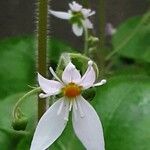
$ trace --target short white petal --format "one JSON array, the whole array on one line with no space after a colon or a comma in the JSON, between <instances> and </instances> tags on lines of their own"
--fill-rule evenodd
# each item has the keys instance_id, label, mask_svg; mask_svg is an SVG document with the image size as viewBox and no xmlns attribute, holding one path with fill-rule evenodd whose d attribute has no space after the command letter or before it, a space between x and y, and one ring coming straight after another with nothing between
<instances>
[{"instance_id":1,"label":"short white petal","mask_svg":"<svg viewBox=\"0 0 150 150\"><path fill-rule=\"evenodd\" d=\"M65 111L66 108L65 104L62 109L60 114L58 115L57 113L61 104L62 104L63 98L54 103L45 113L40 120L35 131L31 145L31 146L30 150L44 150L46 149L60 136L64 129L67 123L68 122L64 119L65 115Z\"/></svg>"},{"instance_id":2,"label":"short white petal","mask_svg":"<svg viewBox=\"0 0 150 150\"><path fill-rule=\"evenodd\" d=\"M52 67L49 67L49 69L54 78L59 81L59 82L63 84L63 83L60 79L55 72Z\"/></svg>"},{"instance_id":3,"label":"short white petal","mask_svg":"<svg viewBox=\"0 0 150 150\"><path fill-rule=\"evenodd\" d=\"M50 10L49 9L50 14L55 15L53 16L57 17L61 19L64 19L69 20L71 18L71 14L67 12L56 11Z\"/></svg>"},{"instance_id":4,"label":"short white petal","mask_svg":"<svg viewBox=\"0 0 150 150\"><path fill-rule=\"evenodd\" d=\"M94 69L91 63L92 61L87 62L89 63L89 65L86 71L81 80L80 85L83 86L84 89L88 89L88 88L92 87L96 79L96 74Z\"/></svg>"},{"instance_id":5,"label":"short white petal","mask_svg":"<svg viewBox=\"0 0 150 150\"><path fill-rule=\"evenodd\" d=\"M44 92L52 95L59 92L63 86L60 82L53 80L49 80L45 78L41 75L38 73L38 81L41 88Z\"/></svg>"},{"instance_id":6,"label":"short white petal","mask_svg":"<svg viewBox=\"0 0 150 150\"><path fill-rule=\"evenodd\" d=\"M94 84L93 87L98 86L100 86L106 83L107 82L106 79L104 79L99 82Z\"/></svg>"},{"instance_id":7,"label":"short white petal","mask_svg":"<svg viewBox=\"0 0 150 150\"><path fill-rule=\"evenodd\" d=\"M95 14L95 11L90 10L92 9L87 9L83 8L81 11L84 17L87 18Z\"/></svg>"},{"instance_id":8,"label":"short white petal","mask_svg":"<svg viewBox=\"0 0 150 150\"><path fill-rule=\"evenodd\" d=\"M73 24L72 27L73 33L77 36L81 36L83 33L83 27L78 25L79 24Z\"/></svg>"},{"instance_id":9,"label":"short white petal","mask_svg":"<svg viewBox=\"0 0 150 150\"><path fill-rule=\"evenodd\" d=\"M73 120L72 118L73 123L73 127L77 136L83 144L87 150L105 150L104 141L103 131L102 127L101 122L96 112L92 106L82 97L81 96L78 100L82 108L83 112L86 115L83 117L81 117L79 111L74 109L74 106L73 109Z\"/></svg>"},{"instance_id":10,"label":"short white petal","mask_svg":"<svg viewBox=\"0 0 150 150\"><path fill-rule=\"evenodd\" d=\"M93 28L93 24L92 23L89 19L85 19L83 22L84 27L88 29L92 29Z\"/></svg>"},{"instance_id":11,"label":"short white petal","mask_svg":"<svg viewBox=\"0 0 150 150\"><path fill-rule=\"evenodd\" d=\"M71 10L77 12L81 10L82 9L82 5L78 4L78 3L74 1L71 3L69 3L69 6Z\"/></svg>"},{"instance_id":12,"label":"short white petal","mask_svg":"<svg viewBox=\"0 0 150 150\"><path fill-rule=\"evenodd\" d=\"M62 78L63 82L67 83L74 82L75 83L79 81L80 79L81 81L81 76L79 72L74 65L70 62L69 62L64 71L62 75Z\"/></svg>"}]
</instances>

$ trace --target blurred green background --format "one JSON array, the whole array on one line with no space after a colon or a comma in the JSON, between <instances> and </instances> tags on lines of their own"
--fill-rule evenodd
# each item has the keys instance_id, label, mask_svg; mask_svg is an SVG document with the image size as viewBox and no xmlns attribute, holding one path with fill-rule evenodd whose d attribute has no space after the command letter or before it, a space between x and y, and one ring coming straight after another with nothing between
<instances>
[{"instance_id":1,"label":"blurred green background","mask_svg":"<svg viewBox=\"0 0 150 150\"><path fill-rule=\"evenodd\" d=\"M97 111L101 119L103 125L106 145L106 150L150 150L150 63L150 11L148 11L150 4L149 0L105 0L105 24L111 22L118 31L111 37L105 35L104 62L104 68L99 67L101 76L101 69L103 69L103 77L107 78L108 83L102 87L96 89L96 95L91 102ZM36 60L37 56L36 47L36 17L35 13L36 7L36 1L14 0L1 0L0 3L0 150L29 150L29 148L33 132L35 128L37 119L37 96L35 95L31 96L22 104L21 109L28 119L28 123L25 131L15 131L12 127L12 110L15 104L21 96L32 88L29 86L37 86L36 79ZM75 37L71 31L71 27L67 22L51 17L50 18L51 27L50 25L49 33L52 37L49 42L48 57L49 57L48 66L56 67L60 56L62 52L82 52L83 44L83 39ZM84 148L74 134L71 124L71 122L69 122L68 126L63 134L51 147L52 150L84 150ZM55 10L67 10L68 8L67 4L71 0L63 1L51 1L52 7ZM95 25L94 35L98 35L99 29L99 23L96 15L92 20ZM91 9L98 10L97 0L90 0ZM81 0L76 2L85 3Z\"/></svg>"}]
</instances>

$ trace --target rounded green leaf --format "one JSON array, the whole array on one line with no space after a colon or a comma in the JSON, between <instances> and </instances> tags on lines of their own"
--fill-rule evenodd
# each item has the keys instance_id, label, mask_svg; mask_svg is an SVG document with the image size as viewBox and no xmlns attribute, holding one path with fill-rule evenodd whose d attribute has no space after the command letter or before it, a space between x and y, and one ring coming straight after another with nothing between
<instances>
[{"instance_id":1,"label":"rounded green leaf","mask_svg":"<svg viewBox=\"0 0 150 150\"><path fill-rule=\"evenodd\" d=\"M125 57L132 58L137 60L141 60L145 62L150 62L150 24L149 20L150 16L150 13L146 13L143 17L133 17L129 19L120 25L116 33L113 37L113 39L114 51L118 52L120 55Z\"/></svg>"},{"instance_id":2,"label":"rounded green leaf","mask_svg":"<svg viewBox=\"0 0 150 150\"><path fill-rule=\"evenodd\" d=\"M3 98L14 93L22 92L26 90L28 90L28 85L32 85L35 81L36 77L36 59L37 55L36 46L36 38L32 36L23 36L25 37L21 37L9 38L5 40L0 41L0 50L1 54L0 61L0 89L0 98ZM66 44L55 39L53 39L49 41L48 46L49 47L48 52L50 58L51 65L57 66L55 65L57 64L60 54L64 51L71 51L71 48Z\"/></svg>"},{"instance_id":3,"label":"rounded green leaf","mask_svg":"<svg viewBox=\"0 0 150 150\"><path fill-rule=\"evenodd\" d=\"M122 76L110 79L107 84L97 90L97 94L93 102L98 113L100 117L104 128L104 132L106 145L106 150L148 150L150 147L150 110L150 78L145 76L135 76L121 77Z\"/></svg>"}]
</instances>

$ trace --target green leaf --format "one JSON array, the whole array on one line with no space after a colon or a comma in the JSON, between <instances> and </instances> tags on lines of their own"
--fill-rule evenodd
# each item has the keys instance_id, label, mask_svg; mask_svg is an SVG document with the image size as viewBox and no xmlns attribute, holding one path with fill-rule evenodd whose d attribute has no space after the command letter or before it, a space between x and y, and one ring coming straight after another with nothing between
<instances>
[{"instance_id":1,"label":"green leaf","mask_svg":"<svg viewBox=\"0 0 150 150\"><path fill-rule=\"evenodd\" d=\"M23 96L24 93L16 94L8 97L2 101L0 103L0 111L1 109L0 117L0 135L2 134L1 131L5 132L3 133L5 137L2 136L3 141L2 142L4 143L8 141L6 140L9 140L9 144L5 144L7 145L7 148L3 148L3 150L7 150L12 148L12 147L16 150L18 146L18 144L22 143L22 141L26 141L25 145L23 146L27 146L29 147L31 141L31 137L35 128L37 120L37 96L35 95L31 96L26 99L25 98L24 104L23 102L20 108L27 117L28 118L28 122L27 126L26 131L15 131L12 127L12 119L13 121L12 114L13 108L15 104L21 96ZM19 148L18 150L20 150ZM23 150L22 148L21 150Z\"/></svg>"},{"instance_id":2,"label":"green leaf","mask_svg":"<svg viewBox=\"0 0 150 150\"><path fill-rule=\"evenodd\" d=\"M122 56L130 58L137 60L140 60L146 62L150 62L150 43L149 45L150 39L150 23L149 21L150 17L150 13L146 13L143 17L134 17L129 19L120 25L118 29L116 34L113 37L114 52L117 52Z\"/></svg>"},{"instance_id":3,"label":"green leaf","mask_svg":"<svg viewBox=\"0 0 150 150\"><path fill-rule=\"evenodd\" d=\"M150 129L149 131L150 123L150 118L149 120L150 112L150 78L146 76L140 75L133 75L128 77L122 76L124 77L115 77L109 80L107 84L97 89L97 94L93 102L98 113L101 118L102 123L104 128L104 132L106 145L106 150L148 150L150 147Z\"/></svg>"},{"instance_id":4,"label":"green leaf","mask_svg":"<svg viewBox=\"0 0 150 150\"><path fill-rule=\"evenodd\" d=\"M33 85L34 82L36 77L36 69L35 71L36 65L36 41L35 37L29 36L25 36L27 37L20 37L5 39L7 40L0 41L0 50L1 54L0 63L0 91L0 97L1 99L11 94L21 92L29 89L27 85ZM50 60L51 64L56 66L56 64L60 55L62 51L71 51L71 48L66 44L55 39L52 39L48 44L50 48L49 47L49 52Z\"/></svg>"},{"instance_id":5,"label":"green leaf","mask_svg":"<svg viewBox=\"0 0 150 150\"><path fill-rule=\"evenodd\" d=\"M0 74L0 83L1 81L0 88L1 93L0 96L2 98L14 93L15 92L22 91L27 89L27 85L33 83L34 73L35 64L34 61L34 54L33 50L34 48L33 39L26 37L24 38L14 38L6 40L1 41L0 44L1 57L0 62L0 69L1 67Z\"/></svg>"},{"instance_id":6,"label":"green leaf","mask_svg":"<svg viewBox=\"0 0 150 150\"><path fill-rule=\"evenodd\" d=\"M7 150L11 148L12 146L13 148L13 145L11 141L11 137L6 133L8 132L3 131L5 130L0 129L0 148L3 150Z\"/></svg>"},{"instance_id":7,"label":"green leaf","mask_svg":"<svg viewBox=\"0 0 150 150\"><path fill-rule=\"evenodd\" d=\"M0 134L3 140L4 141L0 141L0 144L9 142L6 148L4 146L3 150L6 150L11 149L12 144L14 149L15 150L25 150L29 149L33 134L34 131L36 126L37 120L37 96L35 95L29 97L25 99L20 108L21 108L21 111L25 114L28 119L28 122L27 127L25 131L14 131L11 125L13 118L12 119L12 114L13 108L15 104L20 97L24 95L24 93L19 93L21 94L16 94L8 97L2 101L0 103L0 111L1 109L0 118ZM71 119L70 117L70 120L65 130L61 136L59 138L51 147L51 149L56 150L64 150L62 149L69 150L75 150L77 149L84 150L84 148L80 142L76 137L72 128ZM5 133L1 133L1 129L3 132ZM68 140L69 138L69 142Z\"/></svg>"}]
</instances>

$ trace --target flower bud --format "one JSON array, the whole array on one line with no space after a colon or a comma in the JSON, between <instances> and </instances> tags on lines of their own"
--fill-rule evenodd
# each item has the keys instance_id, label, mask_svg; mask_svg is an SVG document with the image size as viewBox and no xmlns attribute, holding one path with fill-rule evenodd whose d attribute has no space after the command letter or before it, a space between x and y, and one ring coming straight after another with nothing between
<instances>
[{"instance_id":1,"label":"flower bud","mask_svg":"<svg viewBox=\"0 0 150 150\"><path fill-rule=\"evenodd\" d=\"M26 128L28 122L28 118L24 116L24 117L16 119L15 118L12 122L12 125L13 129L18 131L23 130L23 132Z\"/></svg>"},{"instance_id":2,"label":"flower bud","mask_svg":"<svg viewBox=\"0 0 150 150\"><path fill-rule=\"evenodd\" d=\"M19 131L19 130L23 130L23 132L26 128L28 122L28 118L24 115L20 109L21 108L18 108L14 115L13 122L12 120L12 125L13 129Z\"/></svg>"}]
</instances>

